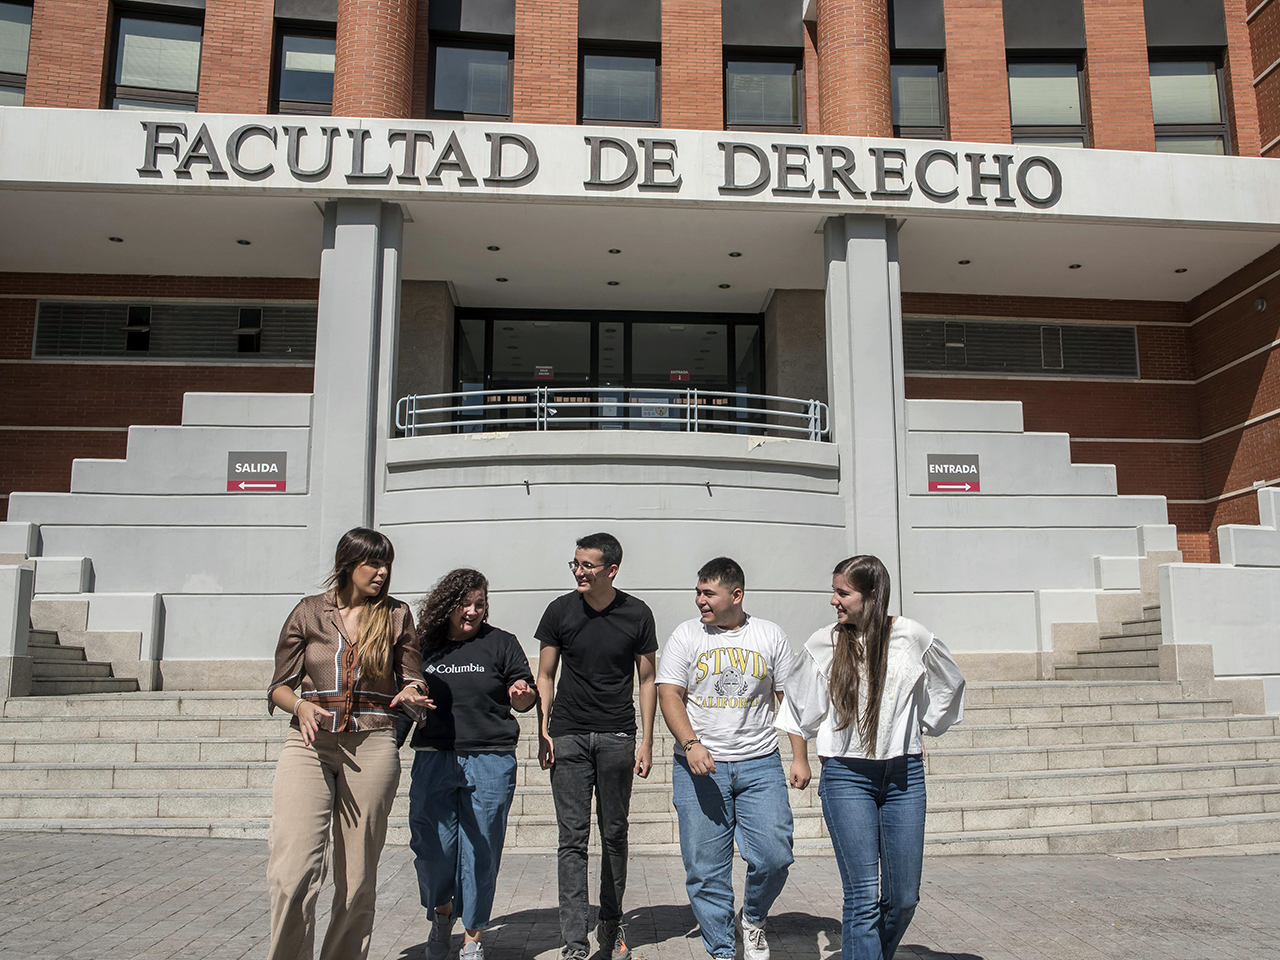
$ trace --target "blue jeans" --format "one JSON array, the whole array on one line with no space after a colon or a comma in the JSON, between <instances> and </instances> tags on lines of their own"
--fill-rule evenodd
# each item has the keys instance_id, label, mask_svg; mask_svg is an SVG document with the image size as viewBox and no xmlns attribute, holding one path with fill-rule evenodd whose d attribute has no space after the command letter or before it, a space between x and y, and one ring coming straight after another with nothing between
<instances>
[{"instance_id":1,"label":"blue jeans","mask_svg":"<svg viewBox=\"0 0 1280 960\"><path fill-rule=\"evenodd\" d=\"M775 751L766 756L740 761L717 761L715 771L707 775L692 775L684 756L676 756L673 771L673 802L678 814L681 850L686 872L686 888L706 949L713 958L732 958L735 954L734 899L732 883L732 862L735 837L747 865L742 912L748 920L763 921L784 886L793 860L793 820L779 753Z\"/></svg>"},{"instance_id":2,"label":"blue jeans","mask_svg":"<svg viewBox=\"0 0 1280 960\"><path fill-rule=\"evenodd\" d=\"M919 903L926 805L923 758L917 754L881 761L850 758L823 758L819 794L843 884L842 960L891 960Z\"/></svg>"},{"instance_id":3,"label":"blue jeans","mask_svg":"<svg viewBox=\"0 0 1280 960\"><path fill-rule=\"evenodd\" d=\"M435 908L453 902L453 916L460 918L466 930L485 929L489 924L508 815L514 797L517 762L514 753L463 753L416 750L411 774L409 823L422 904L433 918Z\"/></svg>"}]
</instances>

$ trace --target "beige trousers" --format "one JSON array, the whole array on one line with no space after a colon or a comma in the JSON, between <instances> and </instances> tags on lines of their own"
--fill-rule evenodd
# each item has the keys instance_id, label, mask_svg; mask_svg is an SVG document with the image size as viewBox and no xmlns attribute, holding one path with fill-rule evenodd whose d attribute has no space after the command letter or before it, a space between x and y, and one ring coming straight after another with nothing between
<instances>
[{"instance_id":1,"label":"beige trousers","mask_svg":"<svg viewBox=\"0 0 1280 960\"><path fill-rule=\"evenodd\" d=\"M333 839L334 898L330 923L320 954L321 960L363 960L367 957L374 920L377 868L400 775L400 762L392 730L357 733L319 732L312 746L303 745L300 733L293 729L285 743L276 768L267 875L270 898L271 934L268 960L313 960L316 904L326 871L326 852L331 831Z\"/></svg>"}]
</instances>

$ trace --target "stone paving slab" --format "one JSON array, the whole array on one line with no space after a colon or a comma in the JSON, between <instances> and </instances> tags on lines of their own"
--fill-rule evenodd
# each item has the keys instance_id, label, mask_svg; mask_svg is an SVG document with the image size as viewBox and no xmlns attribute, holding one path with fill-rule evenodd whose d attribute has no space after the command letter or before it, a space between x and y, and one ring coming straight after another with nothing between
<instances>
[{"instance_id":1,"label":"stone paving slab","mask_svg":"<svg viewBox=\"0 0 1280 960\"><path fill-rule=\"evenodd\" d=\"M897 957L903 960L1171 960L1280 957L1280 916L1274 905L1280 886L1280 851L1253 856L1129 860L1106 856L959 856L926 859L922 901ZM266 844L260 841L0 832L0 956L3 960L69 958L101 960L228 960L265 956L267 928L265 880ZM486 953L489 960L552 960L558 947L554 856L511 854L504 860ZM674 856L634 856L631 862L627 904L631 943L638 960L700 960L705 957L684 892L682 865ZM840 883L830 855L801 855L769 921L770 940L776 960L823 960L839 953ZM379 911L370 957L376 960L422 960L428 924L418 899L411 852L399 846L386 849L380 870ZM321 936L326 923L329 886L321 897ZM737 891L741 892L742 868L737 864Z\"/></svg>"}]
</instances>

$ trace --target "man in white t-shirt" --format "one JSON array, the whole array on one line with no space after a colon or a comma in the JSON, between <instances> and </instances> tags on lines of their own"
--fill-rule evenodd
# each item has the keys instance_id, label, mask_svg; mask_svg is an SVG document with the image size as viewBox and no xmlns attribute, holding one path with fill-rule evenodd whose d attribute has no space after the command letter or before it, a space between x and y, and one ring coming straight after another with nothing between
<instances>
[{"instance_id":1,"label":"man in white t-shirt","mask_svg":"<svg viewBox=\"0 0 1280 960\"><path fill-rule=\"evenodd\" d=\"M678 625L661 652L656 677L662 714L676 741L673 788L688 895L708 953L714 960L730 960L736 955L732 869L735 835L748 866L741 915L745 960L768 960L769 948L763 927L767 914L785 884L792 857L793 823L774 725L775 711L795 659L787 635L774 623L750 616L743 610L744 574L737 562L721 556L699 569L696 600L701 616ZM808 767L792 764L791 781L798 789L808 785ZM806 757L806 741L791 735L793 756Z\"/></svg>"}]
</instances>

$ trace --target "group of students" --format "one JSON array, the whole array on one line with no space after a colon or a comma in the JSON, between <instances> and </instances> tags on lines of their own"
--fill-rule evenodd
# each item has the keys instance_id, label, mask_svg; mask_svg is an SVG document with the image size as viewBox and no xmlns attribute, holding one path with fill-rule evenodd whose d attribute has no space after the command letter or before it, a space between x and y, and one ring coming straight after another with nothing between
<instances>
[{"instance_id":1,"label":"group of students","mask_svg":"<svg viewBox=\"0 0 1280 960\"><path fill-rule=\"evenodd\" d=\"M577 589L549 603L534 635L541 645L536 679L515 636L488 623L488 580L474 569L447 573L420 604L417 617L388 593L394 548L381 533L358 527L341 538L329 592L302 600L283 626L268 700L295 715L275 776L268 871L272 960L299 960L313 956L316 906L331 834L335 901L320 960L364 960L373 926L377 866L399 778L398 744L411 734L410 832L422 903L431 919L427 960L447 960L458 919L464 932L459 960L481 960L517 773L518 713L538 707L540 766L549 771L558 827L558 878L562 960L585 960L590 955L587 868L593 794L602 849L596 945L609 960L630 960L622 909L627 876L629 808L634 776L648 777L653 765L653 729L658 706L675 740L672 787L689 898L709 958L733 959L740 927L744 960L769 960L765 921L793 862L793 824L787 788L805 789L812 778L806 742L814 739L821 764L819 795L843 885L842 959L890 960L919 902L926 802L921 734L938 735L962 718L964 681L945 645L914 620L889 615L890 579L875 556L853 556L836 565L831 582L835 623L813 633L797 656L782 628L745 611L743 568L729 557L710 560L697 572L696 616L674 629L659 658L655 619L646 603L614 587L623 547L607 532L580 538L570 567ZM735 915L732 868L735 843L747 865L742 907ZM792 757L788 773L782 769L778 730L788 735ZM639 735L633 693L638 677Z\"/></svg>"}]
</instances>

